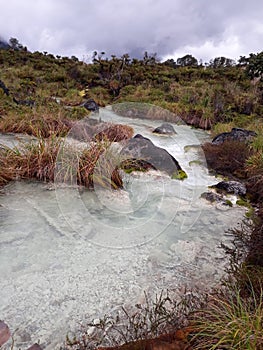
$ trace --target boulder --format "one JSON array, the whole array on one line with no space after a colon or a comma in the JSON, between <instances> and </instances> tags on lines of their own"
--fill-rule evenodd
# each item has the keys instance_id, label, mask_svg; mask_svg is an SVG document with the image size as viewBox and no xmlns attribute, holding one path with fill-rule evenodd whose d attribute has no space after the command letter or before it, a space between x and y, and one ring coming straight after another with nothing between
<instances>
[{"instance_id":1,"label":"boulder","mask_svg":"<svg viewBox=\"0 0 263 350\"><path fill-rule=\"evenodd\" d=\"M166 135L171 135L176 134L176 132L173 126L169 123L164 123L162 124L158 127L154 129L153 133L161 134Z\"/></svg>"},{"instance_id":2,"label":"boulder","mask_svg":"<svg viewBox=\"0 0 263 350\"><path fill-rule=\"evenodd\" d=\"M86 101L82 106L88 110L90 111L97 112L99 111L99 107L97 103L92 99L90 99Z\"/></svg>"},{"instance_id":3,"label":"boulder","mask_svg":"<svg viewBox=\"0 0 263 350\"><path fill-rule=\"evenodd\" d=\"M212 140L212 144L219 145L225 142L226 141L237 141L242 142L251 141L252 138L257 135L256 132L253 131L240 128L232 128L231 132L225 132L218 135Z\"/></svg>"},{"instance_id":4,"label":"boulder","mask_svg":"<svg viewBox=\"0 0 263 350\"><path fill-rule=\"evenodd\" d=\"M2 321L0 321L0 347L5 343L8 341L11 336L11 334L8 326Z\"/></svg>"},{"instance_id":5,"label":"boulder","mask_svg":"<svg viewBox=\"0 0 263 350\"><path fill-rule=\"evenodd\" d=\"M177 160L164 149L156 146L148 139L139 134L137 134L132 138L128 141L121 151L121 155L125 156L126 160L131 160L131 163L134 164L139 161L140 165L145 164L147 170L150 166L153 169L163 171L167 173L171 176L175 178L181 178L186 177L185 173L182 169Z\"/></svg>"},{"instance_id":6,"label":"boulder","mask_svg":"<svg viewBox=\"0 0 263 350\"><path fill-rule=\"evenodd\" d=\"M217 189L217 191L221 192L225 193L224 192L241 196L245 196L246 194L246 187L243 183L236 181L222 181L217 184L211 187Z\"/></svg>"}]
</instances>

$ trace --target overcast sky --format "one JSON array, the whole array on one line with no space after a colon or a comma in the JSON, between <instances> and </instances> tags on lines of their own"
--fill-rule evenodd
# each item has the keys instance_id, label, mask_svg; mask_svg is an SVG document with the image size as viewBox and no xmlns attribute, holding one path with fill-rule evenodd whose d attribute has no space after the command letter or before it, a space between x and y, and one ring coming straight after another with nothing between
<instances>
[{"instance_id":1,"label":"overcast sky","mask_svg":"<svg viewBox=\"0 0 263 350\"><path fill-rule=\"evenodd\" d=\"M212 58L222 56L237 59L242 55L246 55L263 51L263 0L116 0L0 0L0 36L7 40L11 37L15 37L31 51L47 51L54 54L69 56L75 55L82 59L88 59L94 50L105 51L107 55L129 53L132 57L136 57L146 51L150 53L157 53L159 58L170 57L177 58L189 53L200 59L207 61Z\"/></svg>"}]
</instances>

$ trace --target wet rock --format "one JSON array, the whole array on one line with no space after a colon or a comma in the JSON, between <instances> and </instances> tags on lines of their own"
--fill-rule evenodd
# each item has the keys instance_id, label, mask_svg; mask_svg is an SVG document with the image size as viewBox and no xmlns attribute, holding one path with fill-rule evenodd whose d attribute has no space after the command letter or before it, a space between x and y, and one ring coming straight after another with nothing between
<instances>
[{"instance_id":1,"label":"wet rock","mask_svg":"<svg viewBox=\"0 0 263 350\"><path fill-rule=\"evenodd\" d=\"M6 323L5 323L2 321L0 321L0 347L5 343L8 341L11 336L11 334L9 328Z\"/></svg>"},{"instance_id":2,"label":"wet rock","mask_svg":"<svg viewBox=\"0 0 263 350\"><path fill-rule=\"evenodd\" d=\"M244 129L240 128L232 128L231 132L225 132L218 135L212 140L212 144L219 145L225 142L226 141L236 141L243 142L250 141L253 137L257 135L254 131Z\"/></svg>"},{"instance_id":3,"label":"wet rock","mask_svg":"<svg viewBox=\"0 0 263 350\"><path fill-rule=\"evenodd\" d=\"M132 161L130 162L134 164L139 161L141 165L145 164L147 170L150 167L155 170L163 171L167 173L171 176L175 176L183 171L177 160L164 149L156 146L148 139L139 134L137 134L127 142L126 146L121 150L121 155L128 157L126 158Z\"/></svg>"},{"instance_id":4,"label":"wet rock","mask_svg":"<svg viewBox=\"0 0 263 350\"><path fill-rule=\"evenodd\" d=\"M233 194L241 196L245 196L246 194L246 187L243 183L236 181L222 181L217 184L213 186L212 187L212 188L216 188L218 192L224 193L224 192Z\"/></svg>"},{"instance_id":5,"label":"wet rock","mask_svg":"<svg viewBox=\"0 0 263 350\"><path fill-rule=\"evenodd\" d=\"M164 123L162 124L158 127L155 129L154 129L153 133L156 133L166 135L171 135L176 134L176 132L173 126L169 123Z\"/></svg>"},{"instance_id":6,"label":"wet rock","mask_svg":"<svg viewBox=\"0 0 263 350\"><path fill-rule=\"evenodd\" d=\"M90 99L86 101L83 105L83 107L90 111L97 112L99 111L99 107L97 103L92 99Z\"/></svg>"},{"instance_id":7,"label":"wet rock","mask_svg":"<svg viewBox=\"0 0 263 350\"><path fill-rule=\"evenodd\" d=\"M213 192L205 192L201 194L201 198L205 199L210 202L212 203L216 202L218 203L222 201L222 196Z\"/></svg>"},{"instance_id":8,"label":"wet rock","mask_svg":"<svg viewBox=\"0 0 263 350\"><path fill-rule=\"evenodd\" d=\"M36 343L29 348L26 350L42 350L42 346L41 348L40 345Z\"/></svg>"},{"instance_id":9,"label":"wet rock","mask_svg":"<svg viewBox=\"0 0 263 350\"><path fill-rule=\"evenodd\" d=\"M225 208L228 207L232 207L233 205L233 204L229 199L225 199L222 194L218 194L213 192L205 192L201 194L201 198L205 199L210 202L213 203L221 205Z\"/></svg>"}]
</instances>

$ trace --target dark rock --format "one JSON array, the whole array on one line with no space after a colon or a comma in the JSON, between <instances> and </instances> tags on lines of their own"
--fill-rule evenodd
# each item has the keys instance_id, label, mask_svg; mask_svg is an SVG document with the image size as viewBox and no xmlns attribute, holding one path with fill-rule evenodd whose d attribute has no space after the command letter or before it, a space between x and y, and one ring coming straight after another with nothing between
<instances>
[{"instance_id":1,"label":"dark rock","mask_svg":"<svg viewBox=\"0 0 263 350\"><path fill-rule=\"evenodd\" d=\"M245 196L246 194L246 187L243 183L236 181L222 181L217 184L211 187L223 192L230 193L241 196Z\"/></svg>"},{"instance_id":2,"label":"dark rock","mask_svg":"<svg viewBox=\"0 0 263 350\"><path fill-rule=\"evenodd\" d=\"M149 169L149 164L152 169L163 171L167 173L171 176L175 176L181 173L184 173L177 160L164 149L156 146L148 139L139 134L130 139L125 146L121 151L121 155L123 155L134 162L139 161L141 165L144 161Z\"/></svg>"},{"instance_id":3,"label":"dark rock","mask_svg":"<svg viewBox=\"0 0 263 350\"><path fill-rule=\"evenodd\" d=\"M225 206L230 206L231 208L233 204L232 203L230 200L223 198L223 195L212 192L205 192L201 194L201 198L202 198L212 203L219 203Z\"/></svg>"},{"instance_id":4,"label":"dark rock","mask_svg":"<svg viewBox=\"0 0 263 350\"><path fill-rule=\"evenodd\" d=\"M43 349L39 346L40 345L36 343L29 348L26 350L41 350Z\"/></svg>"},{"instance_id":5,"label":"dark rock","mask_svg":"<svg viewBox=\"0 0 263 350\"><path fill-rule=\"evenodd\" d=\"M176 132L173 126L169 123L164 123L162 124L153 131L155 133L166 135L171 135L176 134Z\"/></svg>"},{"instance_id":6,"label":"dark rock","mask_svg":"<svg viewBox=\"0 0 263 350\"><path fill-rule=\"evenodd\" d=\"M0 321L0 347L5 343L8 341L11 336L11 334L8 326L2 321Z\"/></svg>"},{"instance_id":7,"label":"dark rock","mask_svg":"<svg viewBox=\"0 0 263 350\"><path fill-rule=\"evenodd\" d=\"M90 111L97 112L99 111L99 107L97 103L92 99L90 99L86 101L82 106L88 110Z\"/></svg>"},{"instance_id":8,"label":"dark rock","mask_svg":"<svg viewBox=\"0 0 263 350\"><path fill-rule=\"evenodd\" d=\"M222 202L222 196L220 196L220 195L213 192L205 192L201 194L201 198L205 199L210 202L212 203L217 202L217 203Z\"/></svg>"},{"instance_id":9,"label":"dark rock","mask_svg":"<svg viewBox=\"0 0 263 350\"><path fill-rule=\"evenodd\" d=\"M256 132L253 131L240 128L232 128L231 132L225 132L218 135L212 140L212 144L219 145L225 142L226 141L236 141L243 142L250 141L252 138L253 137L257 135Z\"/></svg>"}]
</instances>

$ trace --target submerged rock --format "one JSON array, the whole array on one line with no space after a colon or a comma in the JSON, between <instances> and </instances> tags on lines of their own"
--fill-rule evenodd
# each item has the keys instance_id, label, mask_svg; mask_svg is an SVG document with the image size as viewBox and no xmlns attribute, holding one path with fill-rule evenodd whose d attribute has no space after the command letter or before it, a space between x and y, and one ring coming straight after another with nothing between
<instances>
[{"instance_id":1,"label":"submerged rock","mask_svg":"<svg viewBox=\"0 0 263 350\"><path fill-rule=\"evenodd\" d=\"M237 195L242 196L246 195L246 187L243 183L236 181L222 181L217 184L211 187L214 188L215 188L221 192L224 192Z\"/></svg>"},{"instance_id":2,"label":"submerged rock","mask_svg":"<svg viewBox=\"0 0 263 350\"><path fill-rule=\"evenodd\" d=\"M153 133L156 133L166 135L171 135L176 134L176 132L173 126L169 123L164 123L162 124L158 127L154 129Z\"/></svg>"},{"instance_id":3,"label":"submerged rock","mask_svg":"<svg viewBox=\"0 0 263 350\"><path fill-rule=\"evenodd\" d=\"M223 205L232 207L232 205L233 205L231 201L227 199L224 199L222 195L212 192L205 192L201 194L201 198L202 198L212 203L222 204Z\"/></svg>"},{"instance_id":4,"label":"submerged rock","mask_svg":"<svg viewBox=\"0 0 263 350\"><path fill-rule=\"evenodd\" d=\"M5 343L8 341L11 336L11 334L9 328L6 323L5 323L2 321L0 321L0 347Z\"/></svg>"},{"instance_id":5,"label":"submerged rock","mask_svg":"<svg viewBox=\"0 0 263 350\"><path fill-rule=\"evenodd\" d=\"M243 142L250 141L252 138L253 137L257 135L256 132L253 131L240 128L232 128L231 132L225 132L218 135L212 140L212 144L219 145L225 142L226 141L236 141Z\"/></svg>"},{"instance_id":6,"label":"submerged rock","mask_svg":"<svg viewBox=\"0 0 263 350\"><path fill-rule=\"evenodd\" d=\"M151 168L157 170L163 171L167 173L174 178L182 178L186 177L186 173L182 169L177 160L164 149L156 146L148 139L139 134L138 134L128 141L126 145L121 151L121 155L127 156L125 161L126 163L128 159L135 167L138 162L142 168L145 164L145 170Z\"/></svg>"}]
</instances>

